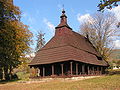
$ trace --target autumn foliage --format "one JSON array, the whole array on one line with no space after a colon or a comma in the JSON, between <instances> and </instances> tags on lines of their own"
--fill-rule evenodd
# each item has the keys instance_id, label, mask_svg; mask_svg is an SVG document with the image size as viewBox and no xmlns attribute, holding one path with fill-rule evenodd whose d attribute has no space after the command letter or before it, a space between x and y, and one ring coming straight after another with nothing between
<instances>
[{"instance_id":1,"label":"autumn foliage","mask_svg":"<svg viewBox=\"0 0 120 90\"><path fill-rule=\"evenodd\" d=\"M30 46L31 41L32 33L29 31L28 26L24 25L20 20L20 15L21 13L19 7L14 6L13 1L14 0L0 0L0 76L1 76L0 78L1 80L4 79L8 80L11 79L12 71L15 67L16 68L20 63L21 65L21 58L24 58L26 53L29 52Z\"/></svg>"},{"instance_id":2,"label":"autumn foliage","mask_svg":"<svg viewBox=\"0 0 120 90\"><path fill-rule=\"evenodd\" d=\"M110 9L112 9L112 7L117 6L118 6L118 2L120 2L120 0L100 0L100 2L98 6L99 10L97 11L104 11L105 8Z\"/></svg>"}]
</instances>

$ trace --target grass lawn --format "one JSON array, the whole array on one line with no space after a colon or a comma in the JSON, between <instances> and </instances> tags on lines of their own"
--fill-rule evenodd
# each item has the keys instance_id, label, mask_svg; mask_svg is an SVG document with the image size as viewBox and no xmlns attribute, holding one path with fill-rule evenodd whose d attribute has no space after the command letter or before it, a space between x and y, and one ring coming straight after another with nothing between
<instances>
[{"instance_id":1,"label":"grass lawn","mask_svg":"<svg viewBox=\"0 0 120 90\"><path fill-rule=\"evenodd\" d=\"M48 82L31 83L18 83L14 82L5 84L0 84L0 90L120 90L120 75L113 75L109 76L106 76L89 79L76 81L60 81L56 80Z\"/></svg>"}]
</instances>

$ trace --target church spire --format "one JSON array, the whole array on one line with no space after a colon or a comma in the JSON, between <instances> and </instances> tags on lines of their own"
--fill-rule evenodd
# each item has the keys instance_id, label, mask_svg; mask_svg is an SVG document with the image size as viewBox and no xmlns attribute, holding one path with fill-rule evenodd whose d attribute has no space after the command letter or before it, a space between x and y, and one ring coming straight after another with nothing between
<instances>
[{"instance_id":1,"label":"church spire","mask_svg":"<svg viewBox=\"0 0 120 90\"><path fill-rule=\"evenodd\" d=\"M59 23L67 24L67 15L66 17L65 12L63 8L62 15L59 17L61 18L61 22Z\"/></svg>"},{"instance_id":2,"label":"church spire","mask_svg":"<svg viewBox=\"0 0 120 90\"><path fill-rule=\"evenodd\" d=\"M63 27L67 27L71 29L67 23L67 16L65 15L65 11L63 7L62 14L60 17L61 18L60 23L56 28L56 29L59 28Z\"/></svg>"}]
</instances>

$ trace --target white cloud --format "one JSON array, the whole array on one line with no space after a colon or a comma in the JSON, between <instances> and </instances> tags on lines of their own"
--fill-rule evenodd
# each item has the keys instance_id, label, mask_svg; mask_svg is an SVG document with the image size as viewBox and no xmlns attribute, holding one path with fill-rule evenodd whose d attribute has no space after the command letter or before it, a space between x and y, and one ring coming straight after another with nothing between
<instances>
[{"instance_id":1,"label":"white cloud","mask_svg":"<svg viewBox=\"0 0 120 90\"><path fill-rule=\"evenodd\" d=\"M116 7L115 7L110 10L108 8L108 11L114 13L118 20L120 21L120 5Z\"/></svg>"},{"instance_id":2,"label":"white cloud","mask_svg":"<svg viewBox=\"0 0 120 90\"><path fill-rule=\"evenodd\" d=\"M86 20L90 19L91 15L90 17L90 13L89 15L88 13L83 15L77 14L77 20L81 23L85 22Z\"/></svg>"},{"instance_id":3,"label":"white cloud","mask_svg":"<svg viewBox=\"0 0 120 90\"><path fill-rule=\"evenodd\" d=\"M32 58L35 57L35 53L29 53L31 54L28 54L24 57L28 58Z\"/></svg>"},{"instance_id":4,"label":"white cloud","mask_svg":"<svg viewBox=\"0 0 120 90\"><path fill-rule=\"evenodd\" d=\"M30 24L34 24L35 22L35 18L34 18L30 16L28 17L28 21Z\"/></svg>"},{"instance_id":5,"label":"white cloud","mask_svg":"<svg viewBox=\"0 0 120 90\"><path fill-rule=\"evenodd\" d=\"M55 26L49 21L45 18L44 17L43 21L48 27L48 28L54 32L55 30Z\"/></svg>"},{"instance_id":6,"label":"white cloud","mask_svg":"<svg viewBox=\"0 0 120 90\"><path fill-rule=\"evenodd\" d=\"M77 20L81 23L89 19L91 18L89 17L91 17L89 13L87 13L83 15L79 14L77 14ZM120 20L120 5L118 6L111 9L112 10L107 9L108 12L110 12L114 13L118 20L119 22ZM87 11L85 12L90 12L88 11Z\"/></svg>"},{"instance_id":7,"label":"white cloud","mask_svg":"<svg viewBox=\"0 0 120 90\"><path fill-rule=\"evenodd\" d=\"M120 48L120 40L116 40L115 42L114 40L114 44L115 48Z\"/></svg>"}]
</instances>

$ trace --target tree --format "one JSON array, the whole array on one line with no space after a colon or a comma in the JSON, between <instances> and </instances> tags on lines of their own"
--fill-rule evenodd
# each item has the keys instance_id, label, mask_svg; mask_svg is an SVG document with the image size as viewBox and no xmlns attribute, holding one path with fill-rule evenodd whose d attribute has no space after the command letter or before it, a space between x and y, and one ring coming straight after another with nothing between
<instances>
[{"instance_id":1,"label":"tree","mask_svg":"<svg viewBox=\"0 0 120 90\"><path fill-rule=\"evenodd\" d=\"M120 0L101 0L99 6L98 4L99 10L99 11L103 11L105 7L108 9L112 9L113 6L118 6L118 4L117 4Z\"/></svg>"},{"instance_id":2,"label":"tree","mask_svg":"<svg viewBox=\"0 0 120 90\"><path fill-rule=\"evenodd\" d=\"M32 34L28 29L28 26L24 25L21 21L20 23L20 15L21 13L19 8L15 6L14 7L13 0L0 0L0 69L1 69L0 73L2 73L6 80L7 80L11 79L12 71L15 68L21 63L20 58L22 58L24 55L25 54L29 51L30 47L29 45L30 45Z\"/></svg>"},{"instance_id":3,"label":"tree","mask_svg":"<svg viewBox=\"0 0 120 90\"><path fill-rule=\"evenodd\" d=\"M101 0L100 3L99 5L98 3L99 10L97 11L102 11L103 12L105 8L110 9L112 9L112 7L116 6L114 7L118 6L118 3L120 0ZM119 21L116 25L118 28L120 27L120 23Z\"/></svg>"},{"instance_id":4,"label":"tree","mask_svg":"<svg viewBox=\"0 0 120 90\"><path fill-rule=\"evenodd\" d=\"M120 0L101 0L99 6L98 4L99 10L97 11L102 11L103 12L105 8L110 9L112 9L113 6L118 6L118 3ZM119 29L120 26L120 23L119 21L116 25Z\"/></svg>"},{"instance_id":5,"label":"tree","mask_svg":"<svg viewBox=\"0 0 120 90\"><path fill-rule=\"evenodd\" d=\"M119 30L115 28L116 19L113 14L109 13L104 14L100 12L95 14L94 15L89 17L89 19L82 24L81 24L80 28L81 26L81 33L92 43L95 48L100 54L104 60L108 60L108 58L111 53L113 47L112 40L113 42L113 37L115 37L119 35L118 31L119 32L120 32Z\"/></svg>"},{"instance_id":6,"label":"tree","mask_svg":"<svg viewBox=\"0 0 120 90\"><path fill-rule=\"evenodd\" d=\"M118 68L120 67L120 61L119 59L116 63Z\"/></svg>"},{"instance_id":7,"label":"tree","mask_svg":"<svg viewBox=\"0 0 120 90\"><path fill-rule=\"evenodd\" d=\"M45 33L41 33L43 32L42 31L38 32L37 36L37 38L36 42L37 40L36 51L35 49L36 52L40 50L45 44L45 38L44 37Z\"/></svg>"}]
</instances>

